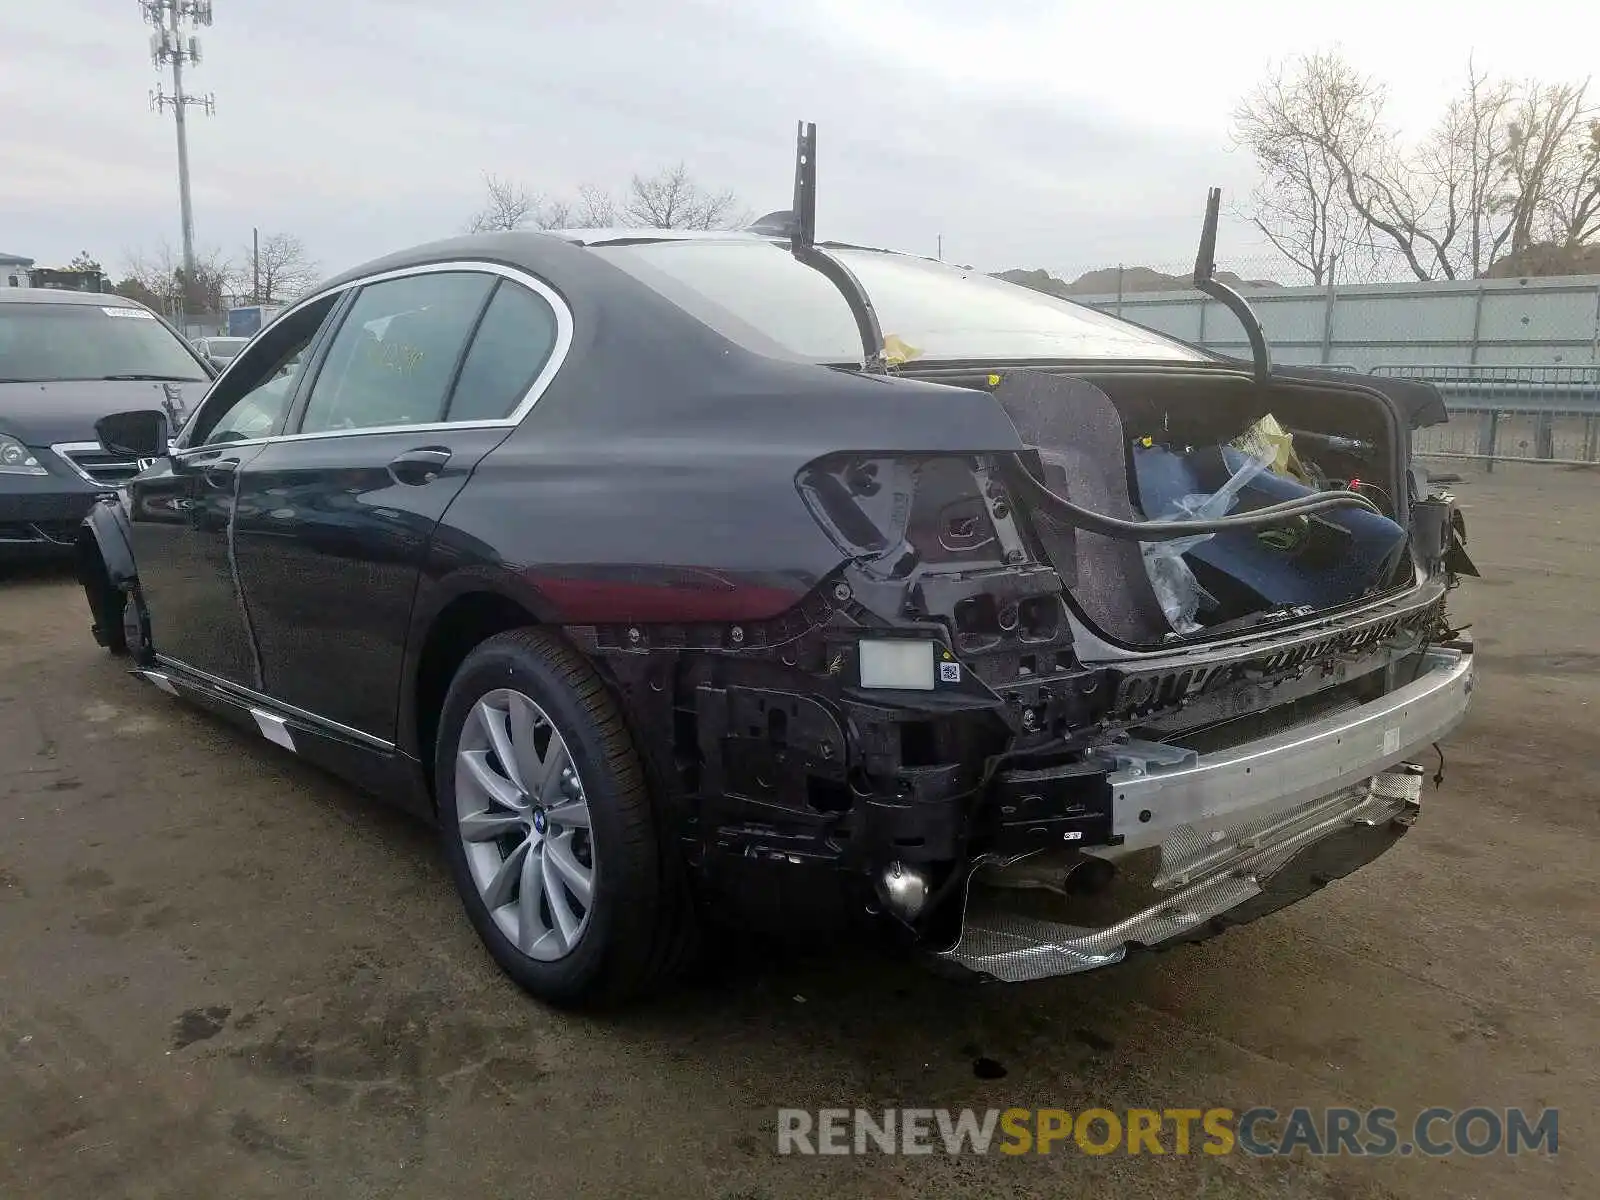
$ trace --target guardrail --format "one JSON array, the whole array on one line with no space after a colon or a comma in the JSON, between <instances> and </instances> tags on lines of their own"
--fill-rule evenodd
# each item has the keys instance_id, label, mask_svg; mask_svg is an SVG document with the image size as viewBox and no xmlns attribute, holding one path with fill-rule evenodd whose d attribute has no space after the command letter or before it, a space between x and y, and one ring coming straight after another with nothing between
<instances>
[{"instance_id":1,"label":"guardrail","mask_svg":"<svg viewBox=\"0 0 1600 1200\"><path fill-rule=\"evenodd\" d=\"M1600 365L1376 365L1371 374L1429 381L1439 388L1451 417L1446 424L1415 431L1413 453L1425 457L1484 460L1491 472L1496 461L1532 461L1558 465L1588 465L1600 462Z\"/></svg>"}]
</instances>

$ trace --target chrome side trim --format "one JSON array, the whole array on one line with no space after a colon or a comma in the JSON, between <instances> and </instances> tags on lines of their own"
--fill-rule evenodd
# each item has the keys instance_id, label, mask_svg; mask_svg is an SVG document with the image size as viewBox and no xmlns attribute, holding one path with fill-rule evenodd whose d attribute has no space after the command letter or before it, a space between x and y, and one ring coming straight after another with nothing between
<instances>
[{"instance_id":1,"label":"chrome side trim","mask_svg":"<svg viewBox=\"0 0 1600 1200\"><path fill-rule=\"evenodd\" d=\"M283 718L258 707L251 707L249 710L264 738L293 752L296 748L292 735Z\"/></svg>"},{"instance_id":2,"label":"chrome side trim","mask_svg":"<svg viewBox=\"0 0 1600 1200\"><path fill-rule=\"evenodd\" d=\"M180 673L189 675L222 694L226 698L254 712L257 707L265 709L268 713L299 720L315 728L319 727L378 749L392 751L396 748L394 743L284 702L271 696L217 677L158 652L155 657L160 664ZM140 672L148 677L149 672Z\"/></svg>"},{"instance_id":3,"label":"chrome side trim","mask_svg":"<svg viewBox=\"0 0 1600 1200\"><path fill-rule=\"evenodd\" d=\"M218 443L230 448L382 433L417 433L480 428L515 428L525 418L551 384L567 358L573 339L573 316L563 297L532 273L484 260L454 260L446 262L423 264L368 275L320 291L283 310L270 324L251 338L252 342L272 327L308 305L368 284L432 273L470 271L499 276L537 293L551 308L556 320L556 339L546 363L515 409L503 419L463 422L433 422L408 425L283 434L262 438ZM246 347L212 383L213 392L250 348ZM172 452L176 458L201 450L217 449L217 446L186 446ZM184 428L193 424L206 404L203 400Z\"/></svg>"},{"instance_id":4,"label":"chrome side trim","mask_svg":"<svg viewBox=\"0 0 1600 1200\"><path fill-rule=\"evenodd\" d=\"M179 692L168 676L160 672L147 669L139 669L135 673L161 690L172 696L179 696Z\"/></svg>"},{"instance_id":5,"label":"chrome side trim","mask_svg":"<svg viewBox=\"0 0 1600 1200\"><path fill-rule=\"evenodd\" d=\"M1136 747L1124 748L1122 766L1106 777L1112 791L1112 832L1125 840L1102 855L1110 858L1160 843L1170 830L1185 825L1200 829L1244 816L1255 819L1343 789L1372 776L1446 735L1466 714L1473 685L1472 653L1436 648L1426 653L1418 679L1372 702L1313 721L1284 732L1211 754L1185 756L1176 764L1139 759ZM1105 754L1117 754L1117 746L1106 746Z\"/></svg>"}]
</instances>

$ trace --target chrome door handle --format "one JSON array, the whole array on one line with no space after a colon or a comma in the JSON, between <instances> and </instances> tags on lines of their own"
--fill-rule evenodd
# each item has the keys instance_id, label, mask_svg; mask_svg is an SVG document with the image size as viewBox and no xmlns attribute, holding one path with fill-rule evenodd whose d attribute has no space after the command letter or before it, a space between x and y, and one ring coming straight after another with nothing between
<instances>
[{"instance_id":1,"label":"chrome door handle","mask_svg":"<svg viewBox=\"0 0 1600 1200\"><path fill-rule=\"evenodd\" d=\"M224 458L203 466L202 476L208 485L219 490L232 489L240 463L238 458Z\"/></svg>"},{"instance_id":2,"label":"chrome door handle","mask_svg":"<svg viewBox=\"0 0 1600 1200\"><path fill-rule=\"evenodd\" d=\"M405 452L392 459L388 465L389 474L399 483L414 486L423 485L438 477L453 454L448 448L434 446L416 448Z\"/></svg>"}]
</instances>

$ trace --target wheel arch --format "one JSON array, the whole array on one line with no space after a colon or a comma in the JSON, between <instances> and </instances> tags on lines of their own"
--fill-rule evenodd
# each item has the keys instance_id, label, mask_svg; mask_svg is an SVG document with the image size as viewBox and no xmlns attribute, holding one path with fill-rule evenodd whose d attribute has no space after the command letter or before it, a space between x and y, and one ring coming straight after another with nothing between
<instances>
[{"instance_id":1,"label":"wheel arch","mask_svg":"<svg viewBox=\"0 0 1600 1200\"><path fill-rule=\"evenodd\" d=\"M407 665L402 681L400 747L418 760L429 790L433 793L433 761L440 711L456 671L472 650L489 638L511 629L544 625L536 604L481 579L453 587L436 596L414 623Z\"/></svg>"},{"instance_id":2,"label":"wheel arch","mask_svg":"<svg viewBox=\"0 0 1600 1200\"><path fill-rule=\"evenodd\" d=\"M131 531L127 515L119 504L100 504L91 510L80 525L75 540L75 573L90 609L92 634L98 644L119 653L127 649L122 634L122 596L137 585L137 571L131 547Z\"/></svg>"},{"instance_id":3,"label":"wheel arch","mask_svg":"<svg viewBox=\"0 0 1600 1200\"><path fill-rule=\"evenodd\" d=\"M137 581L137 570L132 549L131 523L121 504L104 503L94 506L80 525L76 539L79 573L97 558L106 580L111 586L125 590Z\"/></svg>"}]
</instances>

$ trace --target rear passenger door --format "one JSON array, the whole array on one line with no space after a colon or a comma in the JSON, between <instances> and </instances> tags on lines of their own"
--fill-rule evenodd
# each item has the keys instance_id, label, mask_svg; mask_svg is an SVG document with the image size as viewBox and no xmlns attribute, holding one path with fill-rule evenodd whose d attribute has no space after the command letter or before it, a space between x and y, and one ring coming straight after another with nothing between
<instances>
[{"instance_id":1,"label":"rear passenger door","mask_svg":"<svg viewBox=\"0 0 1600 1200\"><path fill-rule=\"evenodd\" d=\"M481 458L503 440L532 403L569 318L558 297L531 280L474 264L414 269L360 285L313 367L314 381L297 396L287 431L241 468L234 528L236 566L260 653L266 693L285 705L370 741L394 742L401 662L419 573L432 531Z\"/></svg>"}]
</instances>

